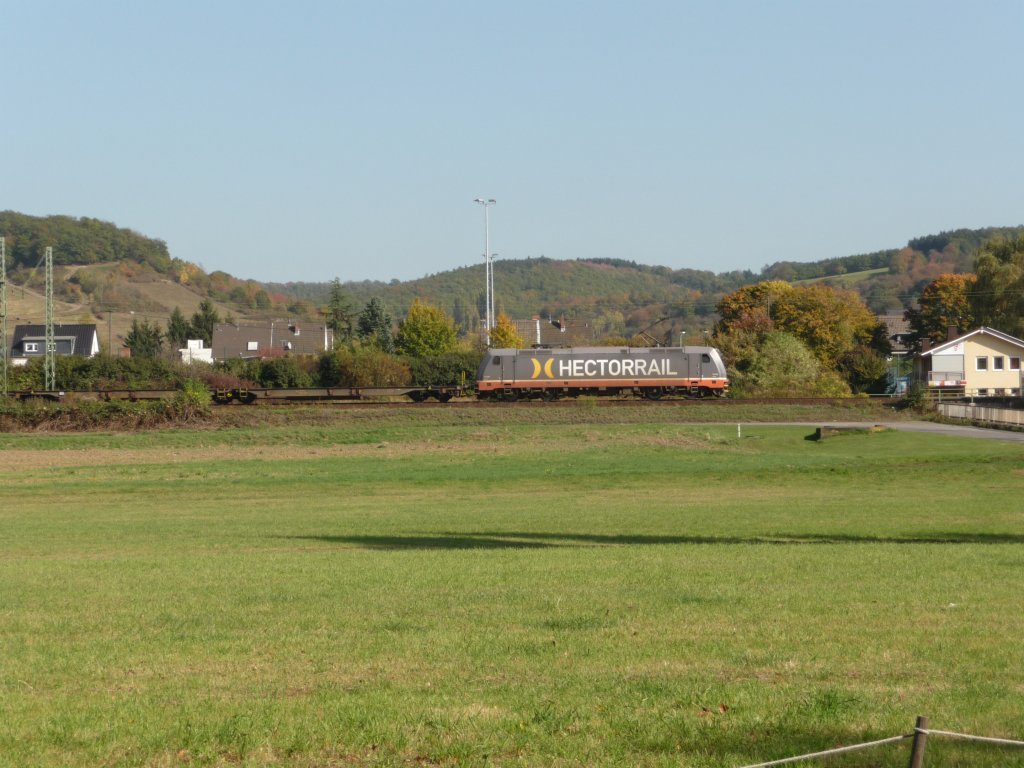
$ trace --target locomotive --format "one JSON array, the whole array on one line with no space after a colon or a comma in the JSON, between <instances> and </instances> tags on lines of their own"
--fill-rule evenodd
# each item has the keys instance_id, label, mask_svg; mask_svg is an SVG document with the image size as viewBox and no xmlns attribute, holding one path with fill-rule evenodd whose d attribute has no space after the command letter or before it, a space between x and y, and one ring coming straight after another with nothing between
<instances>
[{"instance_id":1,"label":"locomotive","mask_svg":"<svg viewBox=\"0 0 1024 768\"><path fill-rule=\"evenodd\" d=\"M650 399L672 396L697 397L722 396L727 392L728 382L724 362L718 350L707 346L679 347L578 347L572 348L488 349L477 372L477 395L482 399L556 399L563 396L596 395L637 395Z\"/></svg>"}]
</instances>

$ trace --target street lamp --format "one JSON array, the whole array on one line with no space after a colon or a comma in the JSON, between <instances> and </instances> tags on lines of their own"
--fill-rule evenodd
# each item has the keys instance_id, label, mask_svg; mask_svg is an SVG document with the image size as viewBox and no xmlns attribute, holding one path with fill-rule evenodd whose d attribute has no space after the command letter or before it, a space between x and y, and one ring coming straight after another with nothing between
<instances>
[{"instance_id":1,"label":"street lamp","mask_svg":"<svg viewBox=\"0 0 1024 768\"><path fill-rule=\"evenodd\" d=\"M477 198L473 201L483 206L485 215L485 281L486 285L485 302L485 328L487 332L487 344L490 345L490 330L494 325L493 298L493 276L492 257L489 244L489 221L488 208L497 202L493 199Z\"/></svg>"}]
</instances>

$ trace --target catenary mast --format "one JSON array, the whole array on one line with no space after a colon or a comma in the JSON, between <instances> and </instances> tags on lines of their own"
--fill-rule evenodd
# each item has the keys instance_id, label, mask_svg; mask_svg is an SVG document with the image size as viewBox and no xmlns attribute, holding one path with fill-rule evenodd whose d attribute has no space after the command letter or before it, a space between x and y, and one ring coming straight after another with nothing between
<instances>
[{"instance_id":1,"label":"catenary mast","mask_svg":"<svg viewBox=\"0 0 1024 768\"><path fill-rule=\"evenodd\" d=\"M53 262L52 247L46 247L45 252L45 355L44 365L45 390L51 392L56 390L55 358L56 354L54 331L53 304Z\"/></svg>"}]
</instances>

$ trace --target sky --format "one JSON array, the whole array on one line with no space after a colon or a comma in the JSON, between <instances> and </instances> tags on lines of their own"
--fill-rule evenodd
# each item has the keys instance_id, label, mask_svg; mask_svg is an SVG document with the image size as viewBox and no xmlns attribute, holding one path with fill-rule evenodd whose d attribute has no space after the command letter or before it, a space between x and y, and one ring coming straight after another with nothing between
<instances>
[{"instance_id":1,"label":"sky","mask_svg":"<svg viewBox=\"0 0 1024 768\"><path fill-rule=\"evenodd\" d=\"M904 246L910 238L946 230L1024 224L1023 62L1019 55L1024 3L923 1L543 0L488 2L409 0L178 0L158 4L133 0L0 0L0 210L99 218L167 242L172 256L239 277L263 281L408 280L484 261L485 211L474 198L489 198L490 247L497 261L543 256L555 259L618 258L679 269L754 270L781 260L810 261Z\"/></svg>"}]
</instances>

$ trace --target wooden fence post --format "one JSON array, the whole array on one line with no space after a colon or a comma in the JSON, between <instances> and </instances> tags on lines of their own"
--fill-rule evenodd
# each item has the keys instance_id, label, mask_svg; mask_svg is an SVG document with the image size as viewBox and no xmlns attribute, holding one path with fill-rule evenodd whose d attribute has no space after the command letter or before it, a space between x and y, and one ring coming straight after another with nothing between
<instances>
[{"instance_id":1,"label":"wooden fence post","mask_svg":"<svg viewBox=\"0 0 1024 768\"><path fill-rule=\"evenodd\" d=\"M924 764L924 757L927 738L928 718L924 716L918 716L916 720L914 736L910 760L909 764L909 768L921 768Z\"/></svg>"}]
</instances>

